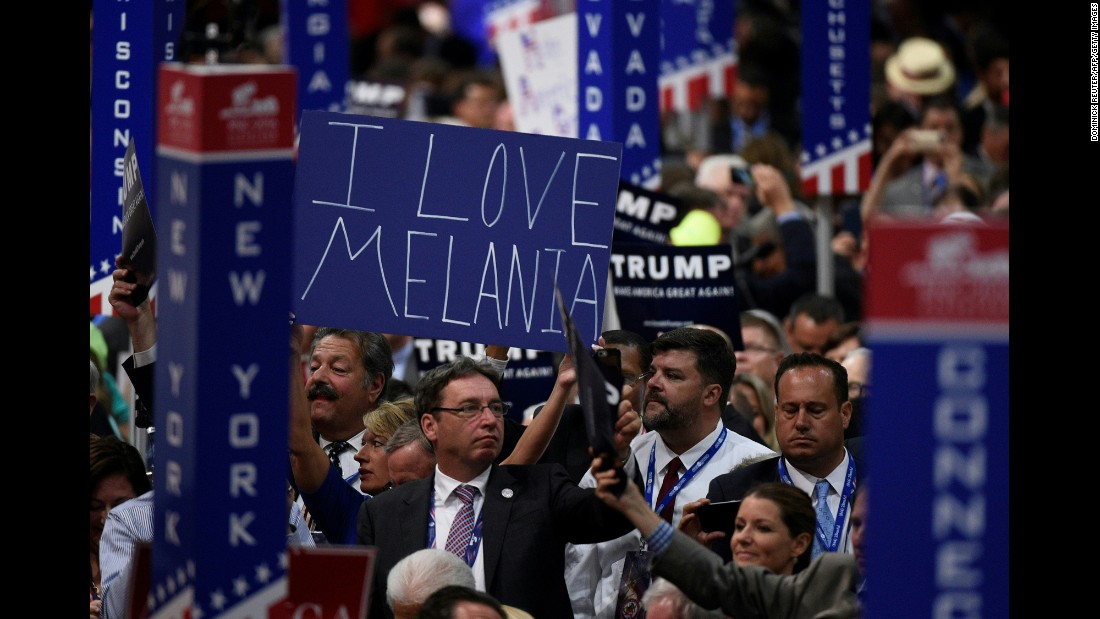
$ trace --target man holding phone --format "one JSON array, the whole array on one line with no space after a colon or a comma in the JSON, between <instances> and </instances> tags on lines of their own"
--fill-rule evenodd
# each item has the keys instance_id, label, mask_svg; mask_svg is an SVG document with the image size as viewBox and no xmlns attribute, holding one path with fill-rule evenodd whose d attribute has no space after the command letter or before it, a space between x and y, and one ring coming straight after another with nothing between
<instances>
[{"instance_id":1,"label":"man holding phone","mask_svg":"<svg viewBox=\"0 0 1100 619\"><path fill-rule=\"evenodd\" d=\"M711 479L748 461L775 454L765 446L725 428L720 417L728 396L736 365L732 352L720 336L708 330L684 327L661 334L652 345L653 356L647 372L641 416L647 430L631 441L631 454L623 466L627 475L639 484L651 506L675 527L679 522L685 504L705 496ZM641 536L636 530L617 539L596 544L570 545L566 548L566 578L575 617L619 618L638 606L649 581L648 558ZM595 487L595 479L591 471L581 480L581 487Z\"/></svg>"}]
</instances>

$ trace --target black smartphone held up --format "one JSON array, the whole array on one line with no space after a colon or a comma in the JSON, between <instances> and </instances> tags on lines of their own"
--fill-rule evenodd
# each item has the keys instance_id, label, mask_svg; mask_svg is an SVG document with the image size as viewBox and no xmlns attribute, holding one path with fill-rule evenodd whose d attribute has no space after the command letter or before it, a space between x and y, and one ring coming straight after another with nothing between
<instances>
[{"instance_id":1,"label":"black smartphone held up","mask_svg":"<svg viewBox=\"0 0 1100 619\"><path fill-rule=\"evenodd\" d=\"M135 307L143 303L148 296L150 288L147 284L138 284L131 294L131 302ZM122 280L128 283L137 283L138 279L136 274L132 269L130 271Z\"/></svg>"},{"instance_id":2,"label":"black smartphone held up","mask_svg":"<svg viewBox=\"0 0 1100 619\"><path fill-rule=\"evenodd\" d=\"M621 365L621 353L618 349L602 348L596 351L595 356L607 385L607 396L608 404L617 412L617 408L622 395L623 381ZM617 414L613 414L612 419L617 418Z\"/></svg>"},{"instance_id":3,"label":"black smartphone held up","mask_svg":"<svg viewBox=\"0 0 1100 619\"><path fill-rule=\"evenodd\" d=\"M587 439L594 456L601 456L604 467L618 469L618 482L612 490L618 497L625 488L626 478L621 466L616 466L617 454L614 439L617 415L618 399L611 403L611 390L621 394L622 386L621 363L617 350L607 351L602 355L591 353L591 349L582 342L571 317L566 310L560 291L555 287L555 296L570 354L573 356L577 378L578 397L584 416Z\"/></svg>"},{"instance_id":4,"label":"black smartphone held up","mask_svg":"<svg viewBox=\"0 0 1100 619\"><path fill-rule=\"evenodd\" d=\"M711 503L701 506L695 511L702 529L706 532L721 531L726 533L727 541L731 538L740 504L740 500Z\"/></svg>"}]
</instances>

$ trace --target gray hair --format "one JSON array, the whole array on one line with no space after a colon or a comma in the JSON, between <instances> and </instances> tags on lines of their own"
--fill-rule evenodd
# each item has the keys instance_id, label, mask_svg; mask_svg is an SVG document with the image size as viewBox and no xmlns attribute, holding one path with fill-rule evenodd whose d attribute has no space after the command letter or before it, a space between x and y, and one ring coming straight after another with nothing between
<instances>
[{"instance_id":1,"label":"gray hair","mask_svg":"<svg viewBox=\"0 0 1100 619\"><path fill-rule=\"evenodd\" d=\"M433 593L444 586L458 585L476 589L476 582L472 569L462 559L444 549L426 548L415 552L398 561L390 571L387 577L387 602L392 610L395 603L412 604L421 604Z\"/></svg>"},{"instance_id":2,"label":"gray hair","mask_svg":"<svg viewBox=\"0 0 1100 619\"><path fill-rule=\"evenodd\" d=\"M759 309L750 309L741 313L740 317L742 326L758 326L772 333L778 345L781 352L785 355L791 353L791 349L786 336L785 330L776 316L767 310Z\"/></svg>"},{"instance_id":3,"label":"gray hair","mask_svg":"<svg viewBox=\"0 0 1100 619\"><path fill-rule=\"evenodd\" d=\"M642 607L648 610L660 600L670 600L676 612L675 616L685 619L725 619L726 615L719 610L706 610L691 600L671 582L656 576L644 594L642 600Z\"/></svg>"},{"instance_id":4,"label":"gray hair","mask_svg":"<svg viewBox=\"0 0 1100 619\"><path fill-rule=\"evenodd\" d=\"M434 448L421 429L419 419L415 418L404 422L395 430L387 441L384 449L385 453L389 454L406 445L412 443L416 443L423 452L434 456Z\"/></svg>"}]
</instances>

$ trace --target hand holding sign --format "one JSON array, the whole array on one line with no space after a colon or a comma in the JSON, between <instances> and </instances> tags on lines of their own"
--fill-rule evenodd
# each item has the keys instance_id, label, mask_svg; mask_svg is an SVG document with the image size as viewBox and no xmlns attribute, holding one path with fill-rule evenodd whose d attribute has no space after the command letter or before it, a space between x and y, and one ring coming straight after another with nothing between
<instances>
[{"instance_id":1,"label":"hand holding sign","mask_svg":"<svg viewBox=\"0 0 1100 619\"><path fill-rule=\"evenodd\" d=\"M584 415L587 434L592 456L600 459L605 469L614 468L619 472L619 482L613 489L617 496L624 490L627 477L619 464L618 447L616 443L616 413L622 395L622 379L618 349L601 349L593 353L586 349L579 336L571 317L567 312L560 291L555 287L555 293L562 324L575 367L579 399Z\"/></svg>"},{"instance_id":2,"label":"hand holding sign","mask_svg":"<svg viewBox=\"0 0 1100 619\"><path fill-rule=\"evenodd\" d=\"M123 173L124 179L124 199L122 207L122 251L117 260L118 267L130 270L123 278L125 282L137 284L131 295L131 302L135 307L139 305L147 298L150 288L156 277L156 236L137 163L135 144L131 138L124 159Z\"/></svg>"}]
</instances>

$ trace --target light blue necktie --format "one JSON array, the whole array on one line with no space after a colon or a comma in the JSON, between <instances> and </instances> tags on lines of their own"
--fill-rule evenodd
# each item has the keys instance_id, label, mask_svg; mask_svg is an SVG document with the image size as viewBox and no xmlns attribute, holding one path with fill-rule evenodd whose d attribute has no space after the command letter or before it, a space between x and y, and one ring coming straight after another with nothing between
<instances>
[{"instance_id":1,"label":"light blue necktie","mask_svg":"<svg viewBox=\"0 0 1100 619\"><path fill-rule=\"evenodd\" d=\"M817 527L819 534L814 536L814 544L812 552L812 558L816 558L826 550L821 538L830 539L835 527L835 521L827 501L830 487L827 479L821 479L816 484L814 490L816 509Z\"/></svg>"}]
</instances>

